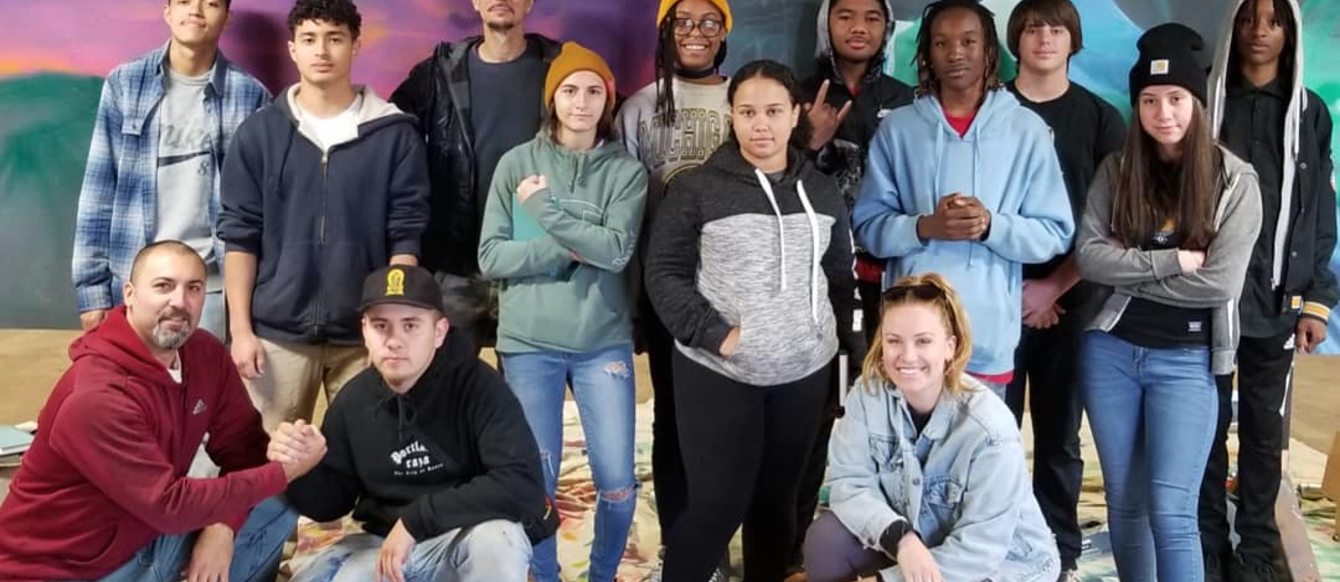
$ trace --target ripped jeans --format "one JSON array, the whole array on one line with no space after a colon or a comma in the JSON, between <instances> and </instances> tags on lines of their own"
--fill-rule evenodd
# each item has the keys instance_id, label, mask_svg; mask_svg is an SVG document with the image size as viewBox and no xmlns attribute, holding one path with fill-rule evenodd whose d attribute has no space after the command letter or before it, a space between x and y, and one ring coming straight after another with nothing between
<instances>
[{"instance_id":1,"label":"ripped jeans","mask_svg":"<svg viewBox=\"0 0 1340 582\"><path fill-rule=\"evenodd\" d=\"M634 514L638 485L634 473L635 381L631 344L624 344L582 353L552 351L501 353L501 362L507 382L521 403L540 450L547 491L552 496L555 491L564 442L562 421L566 387L571 386L586 439L586 447L598 496L594 538L591 548L589 578L590 582L609 582L615 579ZM538 582L557 582L559 578L556 538L552 537L535 545L531 571Z\"/></svg>"}]
</instances>

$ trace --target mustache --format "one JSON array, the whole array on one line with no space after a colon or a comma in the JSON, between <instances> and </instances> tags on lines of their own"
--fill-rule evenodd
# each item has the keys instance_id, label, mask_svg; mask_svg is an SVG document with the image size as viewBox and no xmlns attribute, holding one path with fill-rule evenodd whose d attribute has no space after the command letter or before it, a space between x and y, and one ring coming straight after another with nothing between
<instances>
[{"instance_id":1,"label":"mustache","mask_svg":"<svg viewBox=\"0 0 1340 582\"><path fill-rule=\"evenodd\" d=\"M184 309L169 307L160 313L158 320L159 322L169 319L183 319L190 322L190 313Z\"/></svg>"}]
</instances>

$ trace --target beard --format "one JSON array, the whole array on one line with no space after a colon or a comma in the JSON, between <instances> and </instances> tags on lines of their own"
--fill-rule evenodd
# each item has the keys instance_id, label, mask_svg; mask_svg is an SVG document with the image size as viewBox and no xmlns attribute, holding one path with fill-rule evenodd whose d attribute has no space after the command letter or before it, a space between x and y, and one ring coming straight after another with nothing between
<instances>
[{"instance_id":1,"label":"beard","mask_svg":"<svg viewBox=\"0 0 1340 582\"><path fill-rule=\"evenodd\" d=\"M187 341L194 330L194 326L190 324L191 318L187 311L179 309L169 309L162 314L152 330L151 337L156 347L167 350L175 350L181 347ZM187 322L186 328L179 330L165 329L162 324L166 319L181 319Z\"/></svg>"},{"instance_id":2,"label":"beard","mask_svg":"<svg viewBox=\"0 0 1340 582\"><path fill-rule=\"evenodd\" d=\"M515 28L517 23L513 21L503 21L499 22L486 22L485 25L490 31L497 33L505 33L509 32Z\"/></svg>"}]
</instances>

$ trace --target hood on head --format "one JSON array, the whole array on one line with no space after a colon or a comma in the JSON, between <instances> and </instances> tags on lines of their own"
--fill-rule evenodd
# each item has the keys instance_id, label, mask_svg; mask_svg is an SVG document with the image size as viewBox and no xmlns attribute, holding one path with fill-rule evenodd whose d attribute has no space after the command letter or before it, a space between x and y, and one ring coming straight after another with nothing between
<instances>
[{"instance_id":1,"label":"hood on head","mask_svg":"<svg viewBox=\"0 0 1340 582\"><path fill-rule=\"evenodd\" d=\"M1307 106L1307 94L1303 80L1304 45L1302 37L1301 9L1297 0L1285 0L1289 8L1288 14L1277 14L1276 18L1292 18L1296 35L1292 57L1293 66L1289 78L1281 80L1288 95L1283 131L1283 155L1279 197L1281 203L1275 228L1271 277L1272 288L1278 288L1284 280L1283 266L1285 262L1292 209L1294 184L1297 177L1295 161L1300 152L1302 115ZM1209 80L1207 111L1214 137L1219 138L1224 119L1228 80L1238 72L1229 70L1236 38L1236 17L1240 9L1249 0L1235 0L1226 11Z\"/></svg>"},{"instance_id":2,"label":"hood on head","mask_svg":"<svg viewBox=\"0 0 1340 582\"><path fill-rule=\"evenodd\" d=\"M1236 18L1239 11L1249 0L1233 0L1226 9L1214 55L1214 59L1209 80L1209 97L1207 107L1214 135L1218 137L1223 120L1227 81L1237 73L1229 70L1236 38ZM1301 9L1297 0L1285 0L1290 9L1288 14L1275 16L1291 18L1296 34L1292 57L1293 68L1284 84L1290 99L1286 124L1295 124L1294 138L1298 137L1296 127L1305 106L1306 92L1303 79L1304 45L1302 37L1302 24ZM1290 136L1286 127L1286 138Z\"/></svg>"},{"instance_id":3,"label":"hood on head","mask_svg":"<svg viewBox=\"0 0 1340 582\"><path fill-rule=\"evenodd\" d=\"M829 17L832 0L823 0L820 4L816 19L816 42L815 57L821 68L827 69L832 74L837 74L836 53L833 48L829 24ZM892 0L881 0L887 15L887 24L883 40L881 51L874 56L867 71L867 78L872 78L882 72L884 64L893 58L892 50L894 45L892 41L895 25L895 14Z\"/></svg>"}]
</instances>

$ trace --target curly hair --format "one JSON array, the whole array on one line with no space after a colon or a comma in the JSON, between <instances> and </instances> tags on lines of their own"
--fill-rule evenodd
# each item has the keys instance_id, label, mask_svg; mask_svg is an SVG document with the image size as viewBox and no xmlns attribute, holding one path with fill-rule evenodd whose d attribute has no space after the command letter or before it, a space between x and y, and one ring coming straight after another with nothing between
<instances>
[{"instance_id":1,"label":"curly hair","mask_svg":"<svg viewBox=\"0 0 1340 582\"><path fill-rule=\"evenodd\" d=\"M985 36L984 47L986 62L984 83L986 91L995 90L1004 86L999 78L1000 52L1000 41L994 23L994 13L975 0L939 0L926 6L923 12L920 28L916 39L917 45L913 64L917 67L918 75L917 95L938 95L940 82L933 70L930 57L932 32L935 20L948 11L955 9L963 9L970 10L978 16Z\"/></svg>"},{"instance_id":2,"label":"curly hair","mask_svg":"<svg viewBox=\"0 0 1340 582\"><path fill-rule=\"evenodd\" d=\"M351 0L297 0L290 11L287 22L291 37L299 24L308 20L323 21L336 25L343 25L348 27L353 39L359 38L362 19L357 7Z\"/></svg>"}]
</instances>

